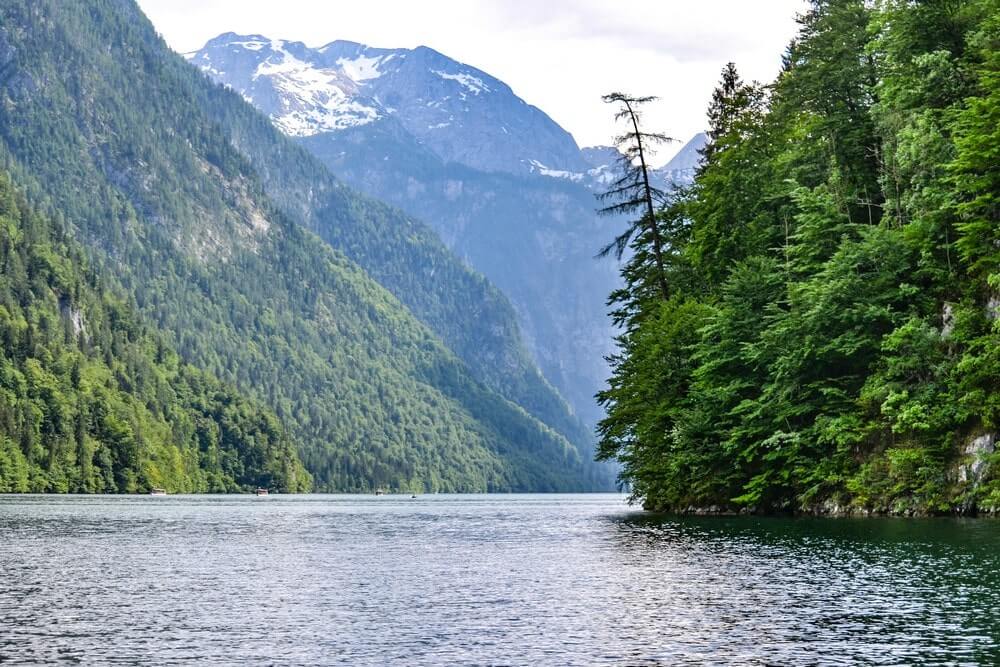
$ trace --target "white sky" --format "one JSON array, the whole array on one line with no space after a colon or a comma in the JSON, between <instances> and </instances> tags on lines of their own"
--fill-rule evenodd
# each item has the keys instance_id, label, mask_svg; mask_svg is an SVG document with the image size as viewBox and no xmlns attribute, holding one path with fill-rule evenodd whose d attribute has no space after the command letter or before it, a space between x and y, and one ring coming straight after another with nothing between
<instances>
[{"instance_id":1,"label":"white sky","mask_svg":"<svg viewBox=\"0 0 1000 667\"><path fill-rule=\"evenodd\" d=\"M526 101L539 107L574 135L581 146L608 144L617 130L611 121L611 109L601 102L600 95L615 90L635 94L660 96L661 100L647 110L646 126L684 141L705 127L705 109L723 64L732 59L746 79L771 80L779 71L781 54L796 31L795 14L806 9L803 0L471 0L137 0L172 49L182 52L195 50L221 32L254 33L318 46L340 38L380 47L413 47L423 44L504 80ZM680 145L665 149L657 162L664 162Z\"/></svg>"}]
</instances>

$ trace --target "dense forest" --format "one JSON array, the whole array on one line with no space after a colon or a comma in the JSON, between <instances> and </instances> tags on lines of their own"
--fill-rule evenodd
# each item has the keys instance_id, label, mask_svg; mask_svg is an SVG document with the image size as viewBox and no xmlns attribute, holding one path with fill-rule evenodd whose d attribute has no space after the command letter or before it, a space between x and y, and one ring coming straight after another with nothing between
<instances>
[{"instance_id":1,"label":"dense forest","mask_svg":"<svg viewBox=\"0 0 1000 667\"><path fill-rule=\"evenodd\" d=\"M934 513L1000 510L1000 455L993 452L1000 421L1000 4L995 0L902 1L814 0L800 19L800 32L787 51L782 72L770 86L742 81L735 66L727 67L709 105L710 137L693 187L657 194L655 210L633 207L637 221L623 241L625 288L611 296L615 317L623 328L609 388L598 396L609 412L600 426L600 456L621 460L624 479L648 508L778 511ZM625 195L611 204L635 203Z\"/></svg>"},{"instance_id":2,"label":"dense forest","mask_svg":"<svg viewBox=\"0 0 1000 667\"><path fill-rule=\"evenodd\" d=\"M17 195L7 176L0 174L0 377L0 492L137 492L159 487L174 492L240 492L261 486L288 492L310 490L312 480L297 458L296 449L275 416L204 373L181 361L160 337L143 326L132 307L105 287L86 261L83 251L55 224L30 210Z\"/></svg>"},{"instance_id":3,"label":"dense forest","mask_svg":"<svg viewBox=\"0 0 1000 667\"><path fill-rule=\"evenodd\" d=\"M594 437L541 374L521 342L515 311L499 289L452 254L431 227L383 203L363 196L341 184L318 159L280 133L270 121L230 88L203 82L193 90L197 103L227 134L236 150L260 173L267 195L285 213L352 259L399 300L465 363L479 381L518 405L561 434L586 455L592 458ZM595 473L610 481L607 467ZM371 146L354 150L373 151Z\"/></svg>"},{"instance_id":4,"label":"dense forest","mask_svg":"<svg viewBox=\"0 0 1000 667\"><path fill-rule=\"evenodd\" d=\"M134 303L136 311L184 359L270 407L298 444L300 457L320 490L507 491L583 490L606 487L611 476L587 459L593 443L521 349L510 307L487 281L463 267L421 223L354 194L236 94L214 84L166 46L132 0L73 2L12 0L0 4L0 161L32 205L85 247L93 270Z\"/></svg>"}]
</instances>

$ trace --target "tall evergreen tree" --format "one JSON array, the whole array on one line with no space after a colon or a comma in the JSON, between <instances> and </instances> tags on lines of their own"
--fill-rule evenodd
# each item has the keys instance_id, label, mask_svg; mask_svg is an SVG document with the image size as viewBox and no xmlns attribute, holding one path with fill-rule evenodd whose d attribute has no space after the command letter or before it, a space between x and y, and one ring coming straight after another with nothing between
<instances>
[{"instance_id":1,"label":"tall evergreen tree","mask_svg":"<svg viewBox=\"0 0 1000 667\"><path fill-rule=\"evenodd\" d=\"M614 116L616 121L626 121L627 130L613 140L622 155L618 161L620 176L611 185L607 191L599 195L599 199L607 205L598 210L602 215L633 216L634 220L628 221L626 230L600 251L599 257L613 253L620 261L634 236L641 231L648 234L656 274L654 278L664 300L669 296L664 259L664 241L658 228L656 217L657 207L665 200L665 192L651 184L650 174L651 166L649 161L656 146L673 140L665 134L647 131L641 128L642 107L658 98L650 96L637 97L618 92L603 95L604 102L620 106Z\"/></svg>"}]
</instances>

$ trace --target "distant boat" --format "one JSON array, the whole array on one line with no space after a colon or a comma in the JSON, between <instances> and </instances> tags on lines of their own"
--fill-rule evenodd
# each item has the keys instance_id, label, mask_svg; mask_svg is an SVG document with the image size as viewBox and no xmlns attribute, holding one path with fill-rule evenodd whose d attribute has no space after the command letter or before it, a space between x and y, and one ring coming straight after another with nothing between
<instances>
[{"instance_id":1,"label":"distant boat","mask_svg":"<svg viewBox=\"0 0 1000 667\"><path fill-rule=\"evenodd\" d=\"M375 494L376 496L380 496L385 494L385 492L383 489L379 488L375 490Z\"/></svg>"},{"instance_id":2,"label":"distant boat","mask_svg":"<svg viewBox=\"0 0 1000 667\"><path fill-rule=\"evenodd\" d=\"M256 489L256 495L259 496L268 496L269 492L267 488L263 488L261 487Z\"/></svg>"},{"instance_id":3,"label":"distant boat","mask_svg":"<svg viewBox=\"0 0 1000 667\"><path fill-rule=\"evenodd\" d=\"M167 495L167 491L162 488L154 488L150 490L150 495L157 496L163 496Z\"/></svg>"},{"instance_id":4,"label":"distant boat","mask_svg":"<svg viewBox=\"0 0 1000 667\"><path fill-rule=\"evenodd\" d=\"M417 497L417 495L413 494L412 496L411 494L411 499L416 499Z\"/></svg>"}]
</instances>

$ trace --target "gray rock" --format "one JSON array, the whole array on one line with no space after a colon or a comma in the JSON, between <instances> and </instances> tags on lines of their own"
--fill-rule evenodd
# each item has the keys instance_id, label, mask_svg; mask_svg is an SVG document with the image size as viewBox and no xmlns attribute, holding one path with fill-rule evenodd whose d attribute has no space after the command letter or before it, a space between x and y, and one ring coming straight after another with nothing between
<instances>
[{"instance_id":1,"label":"gray rock","mask_svg":"<svg viewBox=\"0 0 1000 667\"><path fill-rule=\"evenodd\" d=\"M957 469L957 478L960 483L968 483L975 487L982 481L988 469L987 457L996 451L997 435L993 433L986 433L969 439L961 451L962 460Z\"/></svg>"},{"instance_id":2,"label":"gray rock","mask_svg":"<svg viewBox=\"0 0 1000 667\"><path fill-rule=\"evenodd\" d=\"M942 321L941 336L945 338L949 337L953 330L955 325L954 304L949 302L945 302L942 307Z\"/></svg>"}]
</instances>

